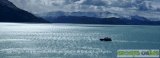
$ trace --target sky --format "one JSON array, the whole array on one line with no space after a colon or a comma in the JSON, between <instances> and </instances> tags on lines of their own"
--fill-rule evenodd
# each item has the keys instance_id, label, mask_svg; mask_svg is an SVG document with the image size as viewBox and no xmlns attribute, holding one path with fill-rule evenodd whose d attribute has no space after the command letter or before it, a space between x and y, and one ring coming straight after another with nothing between
<instances>
[{"instance_id":1,"label":"sky","mask_svg":"<svg viewBox=\"0 0 160 58\"><path fill-rule=\"evenodd\" d=\"M25 10L35 14L40 14L50 12L62 11L65 12L108 12L115 13L126 16L137 15L138 15L146 17L151 18L154 20L160 20L160 16L159 18L160 12L160 0L9 0L12 2L18 7Z\"/></svg>"}]
</instances>

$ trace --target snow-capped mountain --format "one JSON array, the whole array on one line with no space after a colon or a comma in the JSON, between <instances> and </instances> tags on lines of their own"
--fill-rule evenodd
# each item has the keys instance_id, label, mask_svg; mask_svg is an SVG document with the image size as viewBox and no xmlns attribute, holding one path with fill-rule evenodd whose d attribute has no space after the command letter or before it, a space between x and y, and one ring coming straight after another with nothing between
<instances>
[{"instance_id":1,"label":"snow-capped mountain","mask_svg":"<svg viewBox=\"0 0 160 58\"><path fill-rule=\"evenodd\" d=\"M106 12L64 12L60 11L58 12L54 12L41 15L38 15L49 21L53 23L73 23L88 24L118 24L133 25L159 25L160 23L160 21L152 21L144 17L136 15L131 16L127 17L122 16L114 13Z\"/></svg>"}]
</instances>

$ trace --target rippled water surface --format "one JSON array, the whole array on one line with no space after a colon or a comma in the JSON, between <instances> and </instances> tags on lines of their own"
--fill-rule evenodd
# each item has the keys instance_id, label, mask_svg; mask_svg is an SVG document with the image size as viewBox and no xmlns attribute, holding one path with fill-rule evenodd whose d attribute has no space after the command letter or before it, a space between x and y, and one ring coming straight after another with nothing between
<instances>
[{"instance_id":1,"label":"rippled water surface","mask_svg":"<svg viewBox=\"0 0 160 58\"><path fill-rule=\"evenodd\" d=\"M116 54L117 50L122 49L159 49L160 47L160 26L138 26L132 25L128 26L124 25L96 25L76 24L31 24L11 23L0 23L0 58L116 58L117 56ZM99 38L103 38L107 36L111 37L113 41L111 42L105 42L99 41Z\"/></svg>"}]
</instances>

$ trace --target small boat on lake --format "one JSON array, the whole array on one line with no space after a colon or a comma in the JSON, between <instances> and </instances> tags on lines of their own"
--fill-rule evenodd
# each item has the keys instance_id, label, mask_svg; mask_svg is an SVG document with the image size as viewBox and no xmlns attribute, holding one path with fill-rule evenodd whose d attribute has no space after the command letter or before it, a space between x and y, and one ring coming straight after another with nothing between
<instances>
[{"instance_id":1,"label":"small boat on lake","mask_svg":"<svg viewBox=\"0 0 160 58\"><path fill-rule=\"evenodd\" d=\"M100 41L112 41L112 39L108 37L104 37L106 38L101 38Z\"/></svg>"}]
</instances>

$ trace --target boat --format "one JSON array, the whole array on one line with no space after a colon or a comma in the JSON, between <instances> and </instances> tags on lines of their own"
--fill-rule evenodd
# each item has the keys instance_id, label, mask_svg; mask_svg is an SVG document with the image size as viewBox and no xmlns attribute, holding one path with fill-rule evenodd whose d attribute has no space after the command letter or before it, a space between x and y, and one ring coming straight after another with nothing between
<instances>
[{"instance_id":1,"label":"boat","mask_svg":"<svg viewBox=\"0 0 160 58\"><path fill-rule=\"evenodd\" d=\"M100 41L112 41L112 39L108 37L104 37L106 38L101 38Z\"/></svg>"}]
</instances>

